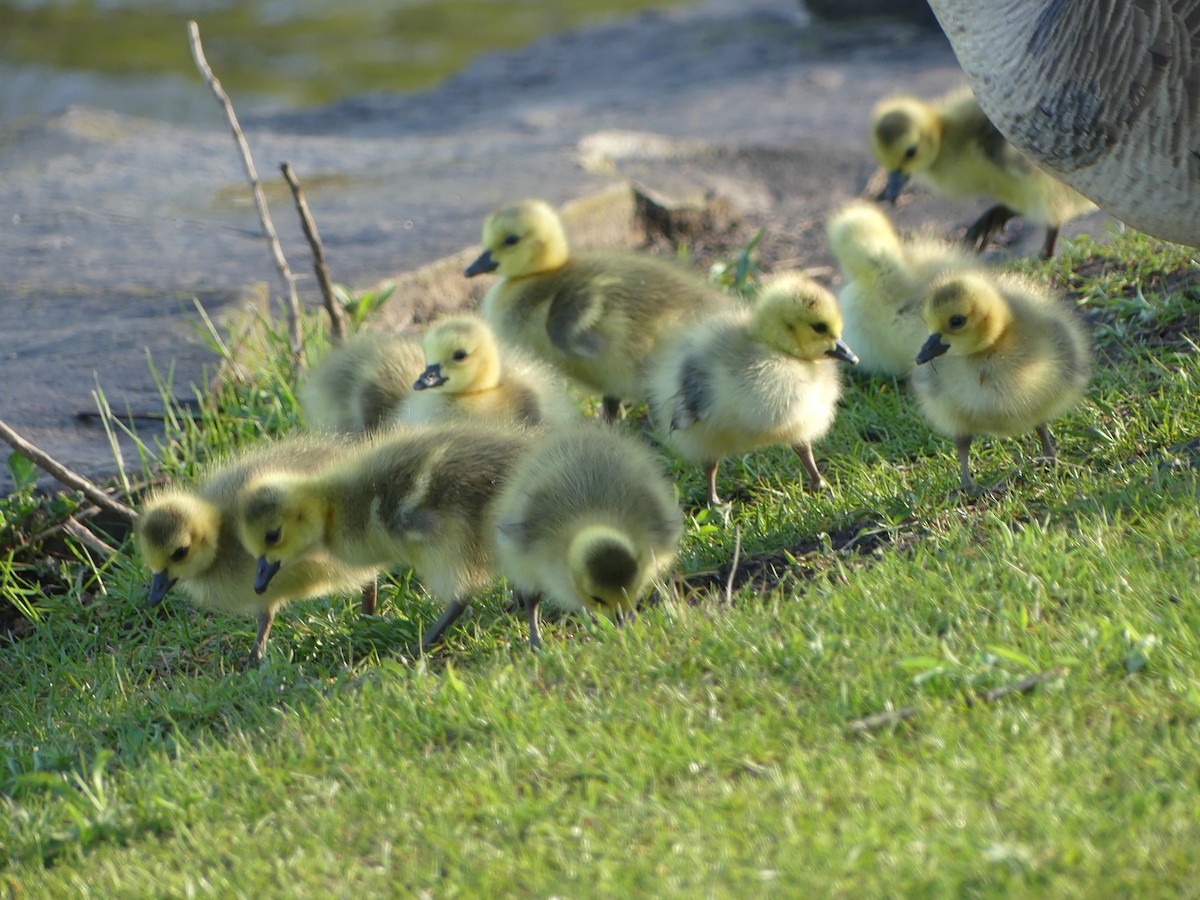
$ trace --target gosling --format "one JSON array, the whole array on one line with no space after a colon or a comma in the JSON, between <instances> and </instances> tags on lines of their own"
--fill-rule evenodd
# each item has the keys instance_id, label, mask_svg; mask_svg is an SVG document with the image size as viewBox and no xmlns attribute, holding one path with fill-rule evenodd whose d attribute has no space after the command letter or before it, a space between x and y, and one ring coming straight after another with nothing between
<instances>
[{"instance_id":1,"label":"gosling","mask_svg":"<svg viewBox=\"0 0 1200 900\"><path fill-rule=\"evenodd\" d=\"M377 570L403 563L410 566L427 590L446 604L442 616L424 636L416 652L427 652L468 606L470 599L495 579L494 538L489 526L492 505L529 441L526 433L475 424L455 423L417 428L398 426L354 447L316 473L272 473L253 481L243 494L238 516L238 533L247 552L257 560L254 589L262 592L312 552L324 552L347 565Z\"/></svg>"},{"instance_id":2,"label":"gosling","mask_svg":"<svg viewBox=\"0 0 1200 900\"><path fill-rule=\"evenodd\" d=\"M925 237L900 238L886 215L874 205L865 201L851 201L828 221L827 232L830 246L846 282L837 296L844 322L842 337L858 356L861 371L900 378L905 377L914 365L914 358L928 334L922 313L929 283L942 272L978 266L977 259L958 244Z\"/></svg>"},{"instance_id":3,"label":"gosling","mask_svg":"<svg viewBox=\"0 0 1200 900\"><path fill-rule=\"evenodd\" d=\"M855 364L857 357L841 337L842 318L832 293L800 273L779 274L765 284L752 309L707 318L662 351L649 378L651 414L659 431L684 460L704 465L710 504L721 503L715 482L721 458L776 444L790 444L804 465L814 490L825 484L813 457L812 443L825 435L833 423L842 385L835 359Z\"/></svg>"},{"instance_id":4,"label":"gosling","mask_svg":"<svg viewBox=\"0 0 1200 900\"><path fill-rule=\"evenodd\" d=\"M698 317L729 308L728 298L700 277L663 260L627 252L570 253L561 218L548 204L539 200L525 200L500 209L486 220L482 234L483 252L465 271L467 278L492 271L501 276L484 297L480 311L502 342L525 348L592 391L602 394L604 415L610 421L619 417L621 401L642 399L644 369L659 338L682 329Z\"/></svg>"},{"instance_id":5,"label":"gosling","mask_svg":"<svg viewBox=\"0 0 1200 900\"><path fill-rule=\"evenodd\" d=\"M934 283L923 310L930 334L917 356L911 383L924 416L935 430L954 440L960 465L962 491L978 490L969 465L969 445L976 434L1017 435L1036 428L1045 457L1053 460L1055 452L1048 422L1076 404L1085 392L1092 368L1089 337L1074 311L1026 280L977 272L949 274Z\"/></svg>"},{"instance_id":6,"label":"gosling","mask_svg":"<svg viewBox=\"0 0 1200 900\"><path fill-rule=\"evenodd\" d=\"M937 193L951 198L984 195L999 201L966 230L965 241L980 251L1011 217L1019 215L1047 228L1042 253L1047 258L1053 255L1061 224L1095 207L1088 199L1040 169L1009 144L982 111L970 89L961 89L934 103L907 95L883 99L873 110L870 133L873 154L889 174L882 199L894 202L911 176Z\"/></svg>"},{"instance_id":7,"label":"gosling","mask_svg":"<svg viewBox=\"0 0 1200 900\"><path fill-rule=\"evenodd\" d=\"M411 394L413 383L424 370L424 354L419 343L409 338L361 330L331 349L309 373L300 390L300 402L305 422L311 429L346 434L365 434L386 425L396 417Z\"/></svg>"},{"instance_id":8,"label":"gosling","mask_svg":"<svg viewBox=\"0 0 1200 900\"><path fill-rule=\"evenodd\" d=\"M618 622L633 612L652 581L670 566L676 554L682 533L681 514L672 489L653 454L640 441L596 427L583 425L559 430L543 438L521 459L495 506L498 568L524 603L528 618L531 649L541 645L537 611L542 597L564 610L603 616Z\"/></svg>"},{"instance_id":9,"label":"gosling","mask_svg":"<svg viewBox=\"0 0 1200 900\"><path fill-rule=\"evenodd\" d=\"M305 472L319 466L334 455L337 446L331 442L309 438L294 438L253 448L236 460L212 469L195 488L167 487L147 498L134 530L142 557L153 574L147 605L158 606L176 583L194 604L236 615L257 616L257 636L246 662L255 666L262 660L277 610L286 602L343 592L372 583L372 569L337 562L321 552L307 554L267 591L258 593L251 590L258 562L242 548L236 529L237 500L247 481L276 466Z\"/></svg>"},{"instance_id":10,"label":"gosling","mask_svg":"<svg viewBox=\"0 0 1200 900\"><path fill-rule=\"evenodd\" d=\"M423 336L425 368L413 385L415 392L406 402L395 421L411 424L425 424L458 419L478 419L529 427L560 424L577 418L577 412L555 374L540 364L507 348L502 352L491 329L482 319L472 316L457 316L442 319L432 325Z\"/></svg>"}]
</instances>

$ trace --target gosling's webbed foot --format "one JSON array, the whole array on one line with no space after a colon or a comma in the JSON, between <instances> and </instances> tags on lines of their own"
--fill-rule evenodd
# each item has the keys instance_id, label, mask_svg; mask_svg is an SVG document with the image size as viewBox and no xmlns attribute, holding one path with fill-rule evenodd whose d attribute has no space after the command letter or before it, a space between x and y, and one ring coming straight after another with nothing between
<instances>
[{"instance_id":1,"label":"gosling's webbed foot","mask_svg":"<svg viewBox=\"0 0 1200 900\"><path fill-rule=\"evenodd\" d=\"M378 583L376 579L364 585L361 594L361 616L371 616L376 614L378 606Z\"/></svg>"},{"instance_id":2,"label":"gosling's webbed foot","mask_svg":"<svg viewBox=\"0 0 1200 900\"><path fill-rule=\"evenodd\" d=\"M514 593L514 599L519 598L526 613L529 630L529 643L531 652L539 650L543 645L540 633L539 620L540 616L539 612L542 594L522 594Z\"/></svg>"},{"instance_id":3,"label":"gosling's webbed foot","mask_svg":"<svg viewBox=\"0 0 1200 900\"><path fill-rule=\"evenodd\" d=\"M816 463L811 446L807 444L798 444L792 448L801 461L806 471L808 478L807 489L811 492L822 491L832 496L833 491L823 477Z\"/></svg>"},{"instance_id":4,"label":"gosling's webbed foot","mask_svg":"<svg viewBox=\"0 0 1200 900\"><path fill-rule=\"evenodd\" d=\"M463 601L454 600L448 602L442 615L429 630L424 633L420 642L408 649L407 655L415 659L427 654L441 639L446 629L457 620L467 608L469 604Z\"/></svg>"},{"instance_id":5,"label":"gosling's webbed foot","mask_svg":"<svg viewBox=\"0 0 1200 900\"><path fill-rule=\"evenodd\" d=\"M257 630L255 642L247 656L242 662L241 667L243 671L253 668L257 668L264 661L266 649L275 614L273 609L260 613L257 618Z\"/></svg>"},{"instance_id":6,"label":"gosling's webbed foot","mask_svg":"<svg viewBox=\"0 0 1200 900\"><path fill-rule=\"evenodd\" d=\"M985 211L967 230L964 236L964 242L978 252L982 252L993 237L1003 231L1004 227L1009 220L1017 215L1015 211L999 203Z\"/></svg>"},{"instance_id":7,"label":"gosling's webbed foot","mask_svg":"<svg viewBox=\"0 0 1200 900\"><path fill-rule=\"evenodd\" d=\"M621 398L606 395L602 399L602 412L604 421L608 423L615 423L619 421L621 416Z\"/></svg>"}]
</instances>

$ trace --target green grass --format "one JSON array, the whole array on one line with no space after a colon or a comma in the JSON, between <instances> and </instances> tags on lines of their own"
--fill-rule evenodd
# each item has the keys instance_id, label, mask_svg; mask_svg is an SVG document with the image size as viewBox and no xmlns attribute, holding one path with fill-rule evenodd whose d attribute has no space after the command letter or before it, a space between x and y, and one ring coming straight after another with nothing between
<instances>
[{"instance_id":1,"label":"green grass","mask_svg":"<svg viewBox=\"0 0 1200 900\"><path fill-rule=\"evenodd\" d=\"M280 613L264 668L238 673L254 623L195 612L176 600L155 613L140 608L147 576L131 551L104 563L58 562L62 591L23 600L37 620L0 654L0 887L13 896L354 895L814 895L1195 896L1200 893L1200 654L1199 361L1192 340L1200 313L1200 271L1184 251L1128 234L1103 246L1077 241L1057 261L1023 265L1035 277L1055 278L1096 322L1101 355L1087 401L1055 425L1060 461L1049 467L1035 460L1036 439L980 439L972 460L979 481L1008 488L974 500L959 496L952 445L926 429L905 391L889 380L853 380L834 431L817 451L835 489L831 495L804 493L799 462L782 450L726 461L720 489L740 502L730 514L704 509L701 473L676 468L689 523L679 580L629 628L592 627L567 619L545 625L545 652L529 654L520 618L504 612L501 591L487 595L435 656L410 666L396 656L438 613L403 576L381 592L383 617L360 621L352 597L292 605ZM295 406L278 371L262 383L227 386L200 428L180 420L165 468L187 476L211 448L288 427ZM862 732L852 723L887 711L903 711ZM1002 691L1043 672L1046 678L1030 691ZM730 599L725 588L736 545L739 558Z\"/></svg>"}]
</instances>

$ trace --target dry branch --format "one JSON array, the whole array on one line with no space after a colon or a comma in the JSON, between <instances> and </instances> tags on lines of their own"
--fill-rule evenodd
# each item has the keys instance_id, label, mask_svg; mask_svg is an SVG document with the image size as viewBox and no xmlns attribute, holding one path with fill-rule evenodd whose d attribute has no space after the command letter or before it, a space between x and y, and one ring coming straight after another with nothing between
<instances>
[{"instance_id":1,"label":"dry branch","mask_svg":"<svg viewBox=\"0 0 1200 900\"><path fill-rule=\"evenodd\" d=\"M95 552L103 556L112 556L118 553L117 549L107 544L75 519L70 517L62 524L62 530L68 535Z\"/></svg>"},{"instance_id":2,"label":"dry branch","mask_svg":"<svg viewBox=\"0 0 1200 900\"><path fill-rule=\"evenodd\" d=\"M967 696L966 701L968 706L972 706L976 700L987 703L996 701L1017 693L1027 693L1040 684L1051 680L1065 674L1066 670L1064 667L1056 667L1021 679L1009 685L989 690L974 697Z\"/></svg>"},{"instance_id":3,"label":"dry branch","mask_svg":"<svg viewBox=\"0 0 1200 900\"><path fill-rule=\"evenodd\" d=\"M735 532L735 545L728 576L725 587L725 601L727 605L731 605L735 576L739 564L741 548L741 542L740 525Z\"/></svg>"},{"instance_id":4,"label":"dry branch","mask_svg":"<svg viewBox=\"0 0 1200 900\"><path fill-rule=\"evenodd\" d=\"M977 703L992 703L1013 695L1032 691L1036 686L1066 674L1066 667L1057 667L1023 678L1011 684L966 696L964 701L969 709ZM885 711L850 721L846 727L852 732L864 733L897 724L902 721L913 718L917 715L917 708L909 706Z\"/></svg>"},{"instance_id":5,"label":"dry branch","mask_svg":"<svg viewBox=\"0 0 1200 900\"><path fill-rule=\"evenodd\" d=\"M309 242L313 256L315 273L323 296L325 307L330 319L330 332L331 340L334 344L341 343L345 338L347 332L343 308L335 296L321 240L301 185L289 163L285 161L281 165L282 174L291 189L304 233Z\"/></svg>"},{"instance_id":6,"label":"dry branch","mask_svg":"<svg viewBox=\"0 0 1200 900\"><path fill-rule=\"evenodd\" d=\"M863 733L896 724L902 721L915 717L917 711L915 707L907 706L870 715L851 721L848 725L849 731Z\"/></svg>"},{"instance_id":7,"label":"dry branch","mask_svg":"<svg viewBox=\"0 0 1200 900\"><path fill-rule=\"evenodd\" d=\"M130 521L137 519L137 513L131 508L114 499L88 479L76 473L24 438L8 426L4 421L0 419L0 439L28 458L36 465L62 483L81 492L97 505Z\"/></svg>"},{"instance_id":8,"label":"dry branch","mask_svg":"<svg viewBox=\"0 0 1200 900\"><path fill-rule=\"evenodd\" d=\"M295 284L295 278L288 265L271 218L264 193L245 138L230 99L207 63L201 43L198 26L195 21L188 21L189 40L194 60L210 89L222 107L232 130L254 198L261 224L285 287L290 347L295 365L299 368L304 367L304 350L300 326L301 308Z\"/></svg>"}]
</instances>

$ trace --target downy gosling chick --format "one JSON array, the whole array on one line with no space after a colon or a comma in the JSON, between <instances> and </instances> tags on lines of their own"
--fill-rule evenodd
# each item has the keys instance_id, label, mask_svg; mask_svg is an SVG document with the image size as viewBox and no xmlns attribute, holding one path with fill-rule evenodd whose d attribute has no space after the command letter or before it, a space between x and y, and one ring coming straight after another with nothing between
<instances>
[{"instance_id":1,"label":"downy gosling chick","mask_svg":"<svg viewBox=\"0 0 1200 900\"><path fill-rule=\"evenodd\" d=\"M391 421L411 395L414 382L424 370L424 355L420 344L413 339L376 332L359 331L328 351L324 358L310 371L300 390L300 402L306 424L312 429L339 433L360 434L370 432Z\"/></svg>"},{"instance_id":2,"label":"downy gosling chick","mask_svg":"<svg viewBox=\"0 0 1200 900\"><path fill-rule=\"evenodd\" d=\"M642 399L644 368L659 338L685 328L697 318L728 308L729 300L701 277L663 260L629 252L570 252L562 221L554 209L541 200L525 200L500 209L486 220L482 234L483 252L464 272L469 277L492 271L501 276L482 300L481 313L502 341L528 350L588 388L603 395L605 417L613 421L619 414L621 400Z\"/></svg>"},{"instance_id":3,"label":"downy gosling chick","mask_svg":"<svg viewBox=\"0 0 1200 900\"><path fill-rule=\"evenodd\" d=\"M981 251L1010 218L1019 215L1047 228L1043 254L1052 257L1060 225L1095 207L1088 199L1037 167L1011 145L984 114L970 89L964 88L932 103L912 96L898 96L882 100L873 110L870 133L872 151L889 176L882 199L894 202L911 176L936 192L947 197L987 196L998 202L967 229L965 241Z\"/></svg>"},{"instance_id":4,"label":"downy gosling chick","mask_svg":"<svg viewBox=\"0 0 1200 900\"><path fill-rule=\"evenodd\" d=\"M924 237L899 237L887 215L867 201L850 201L827 222L829 244L846 280L837 297L844 322L842 337L859 357L859 370L896 377L905 377L914 366L914 357L929 334L923 319L923 308L930 281L944 272L978 266L977 259L958 244Z\"/></svg>"},{"instance_id":5,"label":"downy gosling chick","mask_svg":"<svg viewBox=\"0 0 1200 900\"><path fill-rule=\"evenodd\" d=\"M336 562L320 551L300 558L287 574L261 593L253 591L257 560L245 551L238 537L236 517L238 498L247 481L277 466L298 471L317 469L335 454L336 446L325 439L294 438L255 447L235 461L214 467L194 488L167 487L149 496L134 529L142 557L153 574L147 605L156 607L176 583L194 604L234 614L257 616L258 632L247 662L257 664L263 657L276 611L286 602L361 588L373 579L374 570Z\"/></svg>"},{"instance_id":6,"label":"downy gosling chick","mask_svg":"<svg viewBox=\"0 0 1200 900\"><path fill-rule=\"evenodd\" d=\"M590 424L559 429L535 440L534 448L521 459L495 506L498 566L524 604L528 616L531 648L541 645L537 609L543 597L562 609L605 616L617 622L634 610L652 581L672 563L682 535L681 514L671 486L650 449L633 439Z\"/></svg>"},{"instance_id":7,"label":"downy gosling chick","mask_svg":"<svg viewBox=\"0 0 1200 900\"><path fill-rule=\"evenodd\" d=\"M934 283L923 310L930 335L918 354L911 382L922 412L934 429L954 440L960 464L962 490L977 488L969 467L969 448L974 434L1017 435L1036 428L1045 457L1054 458L1054 446L1047 423L1081 400L1092 370L1089 336L1073 310L1024 279L966 272L947 275Z\"/></svg>"},{"instance_id":8,"label":"downy gosling chick","mask_svg":"<svg viewBox=\"0 0 1200 900\"><path fill-rule=\"evenodd\" d=\"M752 308L707 318L661 351L649 379L651 412L657 427L668 443L687 461L704 465L710 503L721 503L715 484L721 458L776 444L789 444L800 458L815 489L824 485L810 446L831 428L842 386L835 358L854 364L858 359L841 337L842 319L834 295L801 273L783 273L767 281Z\"/></svg>"},{"instance_id":9,"label":"downy gosling chick","mask_svg":"<svg viewBox=\"0 0 1200 900\"><path fill-rule=\"evenodd\" d=\"M413 385L415 392L407 401L396 420L401 423L424 424L461 419L481 419L522 426L559 425L577 418L577 412L555 374L540 364L508 348L501 350L488 324L476 316L456 316L441 319L430 326L423 336L425 369Z\"/></svg>"},{"instance_id":10,"label":"downy gosling chick","mask_svg":"<svg viewBox=\"0 0 1200 900\"><path fill-rule=\"evenodd\" d=\"M345 564L377 570L403 563L411 566L428 592L446 603L442 617L424 636L418 652L427 651L467 607L471 598L495 579L491 507L530 439L525 433L466 422L418 427L398 426L353 447L317 473L271 473L248 484L239 508L238 533L247 551L258 560L254 589L265 590L309 554L322 551Z\"/></svg>"}]
</instances>

